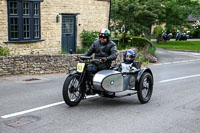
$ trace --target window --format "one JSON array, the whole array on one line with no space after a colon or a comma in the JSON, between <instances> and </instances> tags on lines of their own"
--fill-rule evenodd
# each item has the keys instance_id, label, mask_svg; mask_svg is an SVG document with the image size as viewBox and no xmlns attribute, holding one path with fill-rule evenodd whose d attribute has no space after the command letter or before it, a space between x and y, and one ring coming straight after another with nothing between
<instances>
[{"instance_id":1,"label":"window","mask_svg":"<svg viewBox=\"0 0 200 133\"><path fill-rule=\"evenodd\" d=\"M64 18L63 21L63 26L62 24L63 29L63 33L69 34L73 34L74 33L73 29L74 27L73 23L74 24L73 18Z\"/></svg>"},{"instance_id":2,"label":"window","mask_svg":"<svg viewBox=\"0 0 200 133\"><path fill-rule=\"evenodd\" d=\"M21 42L28 41L36 41L41 39L41 35L40 18L40 2L44 1L42 0L28 0L24 1L14 0L8 0L8 27L9 41L14 41L18 42L23 41Z\"/></svg>"},{"instance_id":3,"label":"window","mask_svg":"<svg viewBox=\"0 0 200 133\"><path fill-rule=\"evenodd\" d=\"M11 3L10 4L10 14L12 15L16 15L17 13L17 2L13 2Z\"/></svg>"},{"instance_id":4,"label":"window","mask_svg":"<svg viewBox=\"0 0 200 133\"><path fill-rule=\"evenodd\" d=\"M19 39L18 28L18 18L11 18L10 21L11 21L10 23L11 31L10 29L11 38L15 39Z\"/></svg>"}]
</instances>

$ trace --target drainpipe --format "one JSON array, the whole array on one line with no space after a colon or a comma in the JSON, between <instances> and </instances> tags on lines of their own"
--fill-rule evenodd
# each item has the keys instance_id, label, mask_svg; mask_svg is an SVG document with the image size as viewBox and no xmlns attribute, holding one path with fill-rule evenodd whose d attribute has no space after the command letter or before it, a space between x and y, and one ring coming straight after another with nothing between
<instances>
[{"instance_id":1,"label":"drainpipe","mask_svg":"<svg viewBox=\"0 0 200 133\"><path fill-rule=\"evenodd\" d=\"M108 28L110 31L110 23L111 11L111 0L110 1L109 14L109 15Z\"/></svg>"}]
</instances>

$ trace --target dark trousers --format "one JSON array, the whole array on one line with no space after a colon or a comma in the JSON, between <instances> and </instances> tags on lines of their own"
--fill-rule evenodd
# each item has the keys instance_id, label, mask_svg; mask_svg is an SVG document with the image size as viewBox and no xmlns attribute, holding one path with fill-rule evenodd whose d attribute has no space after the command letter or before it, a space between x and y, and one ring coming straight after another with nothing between
<instances>
[{"instance_id":1,"label":"dark trousers","mask_svg":"<svg viewBox=\"0 0 200 133\"><path fill-rule=\"evenodd\" d=\"M104 64L99 64L97 67L98 72L99 71L109 69L111 65L111 63L102 63Z\"/></svg>"}]
</instances>

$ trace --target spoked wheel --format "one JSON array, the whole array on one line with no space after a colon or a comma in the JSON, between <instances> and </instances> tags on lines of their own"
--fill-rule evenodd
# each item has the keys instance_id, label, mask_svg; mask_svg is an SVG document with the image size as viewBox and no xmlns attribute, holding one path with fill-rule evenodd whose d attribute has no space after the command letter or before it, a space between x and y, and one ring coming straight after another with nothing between
<instances>
[{"instance_id":1,"label":"spoked wheel","mask_svg":"<svg viewBox=\"0 0 200 133\"><path fill-rule=\"evenodd\" d=\"M63 88L63 98L66 104L72 107L73 106L75 106L79 104L84 95L84 87L85 87L83 83L80 86L79 83L80 75L76 74L75 75L71 75L67 77L64 83Z\"/></svg>"},{"instance_id":2,"label":"spoked wheel","mask_svg":"<svg viewBox=\"0 0 200 133\"><path fill-rule=\"evenodd\" d=\"M143 104L147 103L150 99L153 91L153 78L151 74L147 72L143 73L143 74L140 81L138 91L137 93L139 101Z\"/></svg>"}]
</instances>

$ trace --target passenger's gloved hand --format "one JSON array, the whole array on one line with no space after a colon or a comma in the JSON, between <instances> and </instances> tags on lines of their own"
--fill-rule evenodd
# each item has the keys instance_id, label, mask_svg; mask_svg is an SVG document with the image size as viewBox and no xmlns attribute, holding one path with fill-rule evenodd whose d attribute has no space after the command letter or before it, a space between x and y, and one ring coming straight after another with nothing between
<instances>
[{"instance_id":1,"label":"passenger's gloved hand","mask_svg":"<svg viewBox=\"0 0 200 133\"><path fill-rule=\"evenodd\" d=\"M107 60L106 56L105 58L104 56L101 60L102 62L106 62Z\"/></svg>"}]
</instances>

